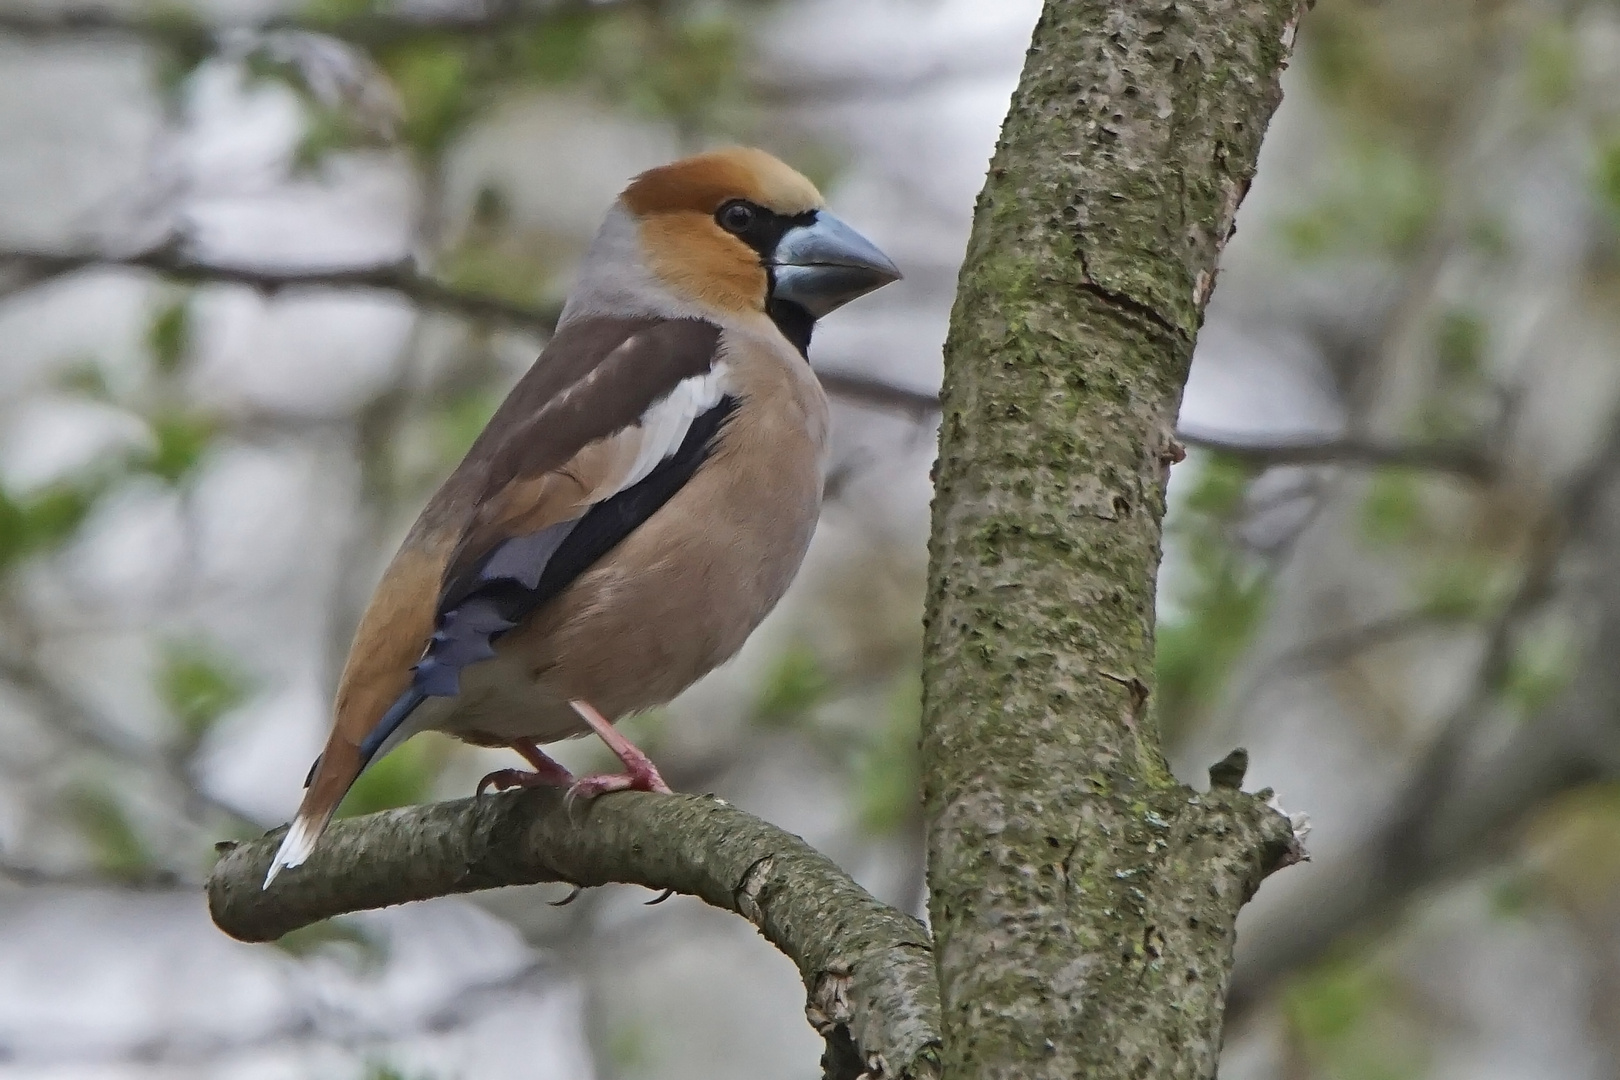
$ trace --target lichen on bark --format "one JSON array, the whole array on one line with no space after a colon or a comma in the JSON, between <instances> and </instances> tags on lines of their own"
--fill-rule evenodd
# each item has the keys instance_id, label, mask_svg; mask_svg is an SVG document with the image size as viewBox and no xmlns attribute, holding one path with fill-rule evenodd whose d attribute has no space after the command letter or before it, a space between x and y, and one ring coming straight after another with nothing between
<instances>
[{"instance_id":1,"label":"lichen on bark","mask_svg":"<svg viewBox=\"0 0 1620 1080\"><path fill-rule=\"evenodd\" d=\"M1301 855L1288 821L1257 798L1223 786L1201 796L1172 778L1161 751L1152 705L1154 593L1174 420L1219 255L1252 174L1302 4L1299 0L1221 0L1200 4L1048 0L977 209L947 343L925 647L923 759L933 926L949 1077L1213 1077L1237 911L1269 871Z\"/></svg>"}]
</instances>

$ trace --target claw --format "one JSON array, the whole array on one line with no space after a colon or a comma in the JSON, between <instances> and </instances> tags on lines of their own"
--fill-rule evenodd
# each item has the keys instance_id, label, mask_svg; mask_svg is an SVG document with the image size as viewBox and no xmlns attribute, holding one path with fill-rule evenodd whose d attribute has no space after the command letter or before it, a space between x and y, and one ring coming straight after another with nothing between
<instances>
[{"instance_id":1,"label":"claw","mask_svg":"<svg viewBox=\"0 0 1620 1080\"><path fill-rule=\"evenodd\" d=\"M666 794L673 793L650 759L612 726L610 722L586 702L576 700L570 704L626 767L624 773L594 775L577 780L570 785L565 800L570 807L579 798L589 799L614 791L635 790Z\"/></svg>"},{"instance_id":2,"label":"claw","mask_svg":"<svg viewBox=\"0 0 1620 1080\"><path fill-rule=\"evenodd\" d=\"M532 740L516 740L508 745L529 761L533 771L510 768L497 770L488 774L481 779L474 795L481 798L490 787L502 790L520 787L572 785L575 779L568 770L541 752Z\"/></svg>"},{"instance_id":3,"label":"claw","mask_svg":"<svg viewBox=\"0 0 1620 1080\"><path fill-rule=\"evenodd\" d=\"M484 776L479 782L475 791L475 798L482 798L490 788L505 790L518 787L533 786L540 781L535 773L513 768L507 768L494 771Z\"/></svg>"}]
</instances>

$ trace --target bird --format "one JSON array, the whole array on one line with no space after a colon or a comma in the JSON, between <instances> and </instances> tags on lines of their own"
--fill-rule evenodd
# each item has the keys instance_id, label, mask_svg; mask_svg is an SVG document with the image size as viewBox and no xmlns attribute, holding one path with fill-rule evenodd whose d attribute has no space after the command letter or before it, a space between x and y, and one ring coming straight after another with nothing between
<instances>
[{"instance_id":1,"label":"bird","mask_svg":"<svg viewBox=\"0 0 1620 1080\"><path fill-rule=\"evenodd\" d=\"M807 357L817 320L902 276L881 249L830 212L812 181L764 150L730 146L658 166L635 176L613 203L584 255L552 337L418 516L378 583L357 627L334 701L331 731L263 884L307 860L346 793L365 769L416 733L436 729L478 746L511 748L529 767L491 772L476 791L553 783L585 799L621 790L670 791L652 762L612 725L619 719L664 704L733 655L780 599L799 569L819 516L828 446L829 405ZM576 779L540 746L595 732L618 758L624 771Z\"/></svg>"}]
</instances>

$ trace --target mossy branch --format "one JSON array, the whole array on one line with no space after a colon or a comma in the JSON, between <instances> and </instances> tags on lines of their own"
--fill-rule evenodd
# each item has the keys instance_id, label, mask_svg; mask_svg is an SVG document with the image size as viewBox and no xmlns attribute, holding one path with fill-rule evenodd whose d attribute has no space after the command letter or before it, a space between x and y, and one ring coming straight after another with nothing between
<instances>
[{"instance_id":1,"label":"mossy branch","mask_svg":"<svg viewBox=\"0 0 1620 1080\"><path fill-rule=\"evenodd\" d=\"M922 755L932 928L936 944L946 1076L1032 1079L1208 1080L1216 1075L1237 914L1267 874L1304 856L1293 822L1240 789L1236 760L1216 771L1221 784L1201 795L1176 782L1163 756L1153 700L1155 592L1169 467L1185 455L1173 432L1197 332L1272 112L1304 0L1214 0L1200 4L1129 4L1111 0L1047 0L973 221L946 346L924 641Z\"/></svg>"},{"instance_id":2,"label":"mossy branch","mask_svg":"<svg viewBox=\"0 0 1620 1080\"><path fill-rule=\"evenodd\" d=\"M260 888L280 834L226 848L207 884L210 912L220 929L243 941L267 941L334 915L476 890L548 882L593 886L616 882L673 890L743 916L798 966L808 992L807 1016L829 1044L823 1063L828 1080L937 1077L938 1001L928 932L917 920L878 901L805 841L712 797L621 793L568 807L556 789L532 790L402 809L336 822L306 866L283 872L268 891Z\"/></svg>"}]
</instances>

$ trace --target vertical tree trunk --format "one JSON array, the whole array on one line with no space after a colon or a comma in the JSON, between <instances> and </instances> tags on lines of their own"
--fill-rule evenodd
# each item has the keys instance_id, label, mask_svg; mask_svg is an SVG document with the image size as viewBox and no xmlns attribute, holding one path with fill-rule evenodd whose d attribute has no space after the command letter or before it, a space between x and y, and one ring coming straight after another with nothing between
<instances>
[{"instance_id":1,"label":"vertical tree trunk","mask_svg":"<svg viewBox=\"0 0 1620 1080\"><path fill-rule=\"evenodd\" d=\"M945 1076L958 1078L1207 1077L1215 1075L1236 914L1268 872L1301 856L1289 822L1227 776L1205 796L1177 783L1164 764L1152 707L1154 594L1168 464L1180 453L1170 437L1202 312L1273 110L1302 0L1047 0L977 211L948 341L927 618L923 749L933 930L943 1007Z\"/></svg>"}]
</instances>

